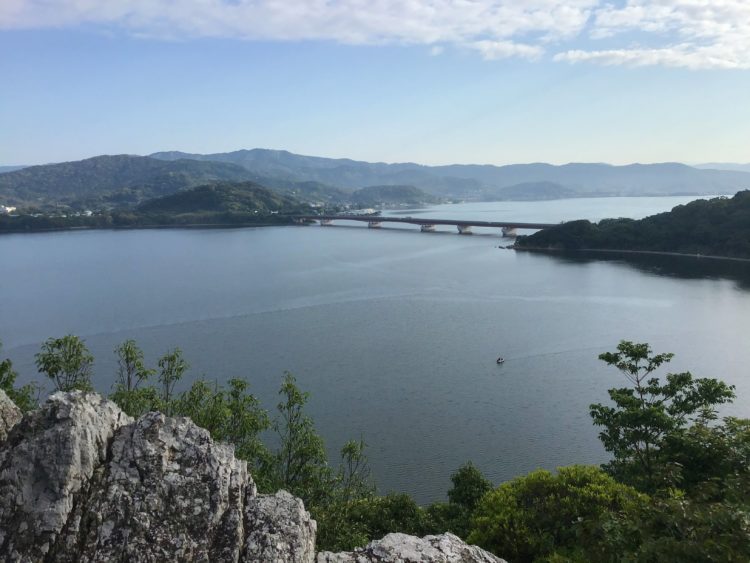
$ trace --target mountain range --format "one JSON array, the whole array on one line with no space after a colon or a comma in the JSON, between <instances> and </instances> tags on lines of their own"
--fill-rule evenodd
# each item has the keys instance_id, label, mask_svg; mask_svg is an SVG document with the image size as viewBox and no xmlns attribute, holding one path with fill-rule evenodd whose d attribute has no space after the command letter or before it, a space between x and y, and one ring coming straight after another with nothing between
<instances>
[{"instance_id":1,"label":"mountain range","mask_svg":"<svg viewBox=\"0 0 750 563\"><path fill-rule=\"evenodd\" d=\"M297 155L286 151L262 149L253 149L213 154L196 154L177 152L159 152L149 156L163 160L185 159L236 164L262 175L297 180L316 181L332 186L351 189L377 185L411 185L437 196L466 199L495 199L503 188L525 183L554 182L580 196L695 194L729 194L750 187L750 172L730 170L699 169L678 163L638 164L619 166L597 163L575 163L559 165L540 163L507 165L503 166L463 164L428 166L411 163L373 163L344 159L334 159Z\"/></svg>"},{"instance_id":2,"label":"mountain range","mask_svg":"<svg viewBox=\"0 0 750 563\"><path fill-rule=\"evenodd\" d=\"M133 207L149 199L216 182L252 182L305 203L329 204L380 205L430 203L441 200L525 200L624 195L684 195L731 194L750 187L750 171L697 168L678 163L615 165L596 163L573 163L559 166L541 163L499 166L463 164L428 166L412 163L378 163L298 155L282 150L253 149L213 154L197 154L178 152L161 152L146 156L119 155L94 157L79 161L26 167L0 173L0 204L42 207L60 205L81 208Z\"/></svg>"}]
</instances>

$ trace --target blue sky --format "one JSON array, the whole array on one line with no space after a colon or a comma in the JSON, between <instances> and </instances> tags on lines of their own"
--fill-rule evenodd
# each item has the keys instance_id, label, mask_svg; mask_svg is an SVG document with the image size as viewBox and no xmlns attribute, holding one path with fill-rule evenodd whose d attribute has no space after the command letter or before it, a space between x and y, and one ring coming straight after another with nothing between
<instances>
[{"instance_id":1,"label":"blue sky","mask_svg":"<svg viewBox=\"0 0 750 563\"><path fill-rule=\"evenodd\" d=\"M286 0L183 0L175 5L165 0L1 0L0 13L0 164L30 164L78 159L99 154L146 154L160 150L218 152L257 147L285 149L298 153L376 161L414 161L423 163L608 162L719 161L750 162L750 1L634 0L607 3L596 0L424 0Z\"/></svg>"}]
</instances>

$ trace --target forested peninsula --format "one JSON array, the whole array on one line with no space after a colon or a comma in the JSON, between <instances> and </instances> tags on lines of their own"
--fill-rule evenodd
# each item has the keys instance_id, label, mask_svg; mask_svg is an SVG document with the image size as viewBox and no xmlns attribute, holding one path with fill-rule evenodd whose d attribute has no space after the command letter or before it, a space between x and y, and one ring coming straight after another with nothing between
<instances>
[{"instance_id":1,"label":"forested peninsula","mask_svg":"<svg viewBox=\"0 0 750 563\"><path fill-rule=\"evenodd\" d=\"M513 248L527 250L560 250L564 251L595 250L654 252L672 253L746 259L750 259L750 190L739 191L733 198L719 197L707 200L699 200L675 207L671 211L636 220L623 218L607 219L595 223L585 220L567 222L526 237L519 237Z\"/></svg>"}]
</instances>

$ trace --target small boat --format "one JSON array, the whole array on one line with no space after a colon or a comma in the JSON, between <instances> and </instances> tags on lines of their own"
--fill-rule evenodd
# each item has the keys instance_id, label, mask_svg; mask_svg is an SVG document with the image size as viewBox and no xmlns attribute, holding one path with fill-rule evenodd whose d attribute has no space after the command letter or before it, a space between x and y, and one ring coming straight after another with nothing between
<instances>
[{"instance_id":1,"label":"small boat","mask_svg":"<svg viewBox=\"0 0 750 563\"><path fill-rule=\"evenodd\" d=\"M505 361L503 357L498 357L496 362L497 364L501 364Z\"/></svg>"}]
</instances>

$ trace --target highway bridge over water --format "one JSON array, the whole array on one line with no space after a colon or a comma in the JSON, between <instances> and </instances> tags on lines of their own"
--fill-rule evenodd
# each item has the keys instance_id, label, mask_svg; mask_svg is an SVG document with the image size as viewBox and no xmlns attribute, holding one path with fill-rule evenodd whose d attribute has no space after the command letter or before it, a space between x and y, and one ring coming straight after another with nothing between
<instances>
[{"instance_id":1,"label":"highway bridge over water","mask_svg":"<svg viewBox=\"0 0 750 563\"><path fill-rule=\"evenodd\" d=\"M420 226L421 232L434 232L437 225L446 225L455 226L460 234L472 234L471 227L497 228L501 229L503 236L516 236L518 229L538 230L552 227L558 224L526 222L502 221L498 222L488 221L419 218L415 217L400 217L365 215L303 215L294 217L297 222L302 223L317 221L323 226L331 225L335 221L351 221L366 222L370 228L380 228L385 222L414 224Z\"/></svg>"}]
</instances>

